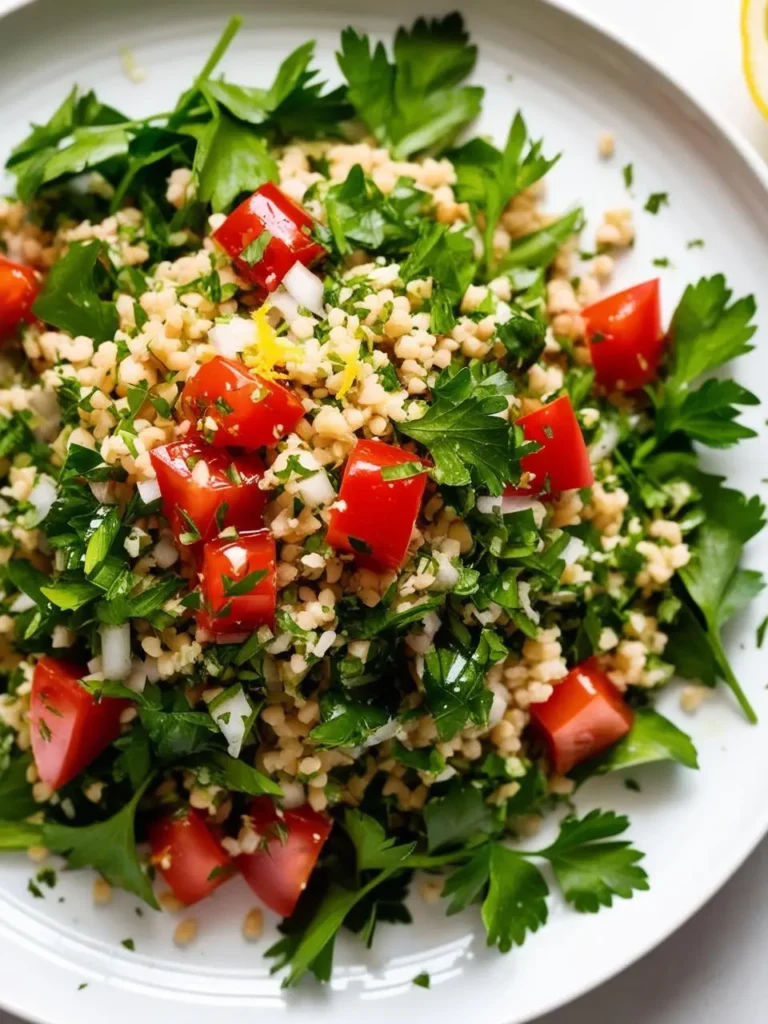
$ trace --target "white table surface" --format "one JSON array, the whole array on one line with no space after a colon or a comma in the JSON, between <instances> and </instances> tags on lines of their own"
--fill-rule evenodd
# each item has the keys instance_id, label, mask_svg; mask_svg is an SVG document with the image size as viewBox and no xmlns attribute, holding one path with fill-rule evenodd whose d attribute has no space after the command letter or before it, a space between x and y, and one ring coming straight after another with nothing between
<instances>
[{"instance_id":1,"label":"white table surface","mask_svg":"<svg viewBox=\"0 0 768 1024\"><path fill-rule=\"evenodd\" d=\"M765 966L768 949L768 843L766 839L727 886L682 929L645 958L605 985L565 1008L538 1019L535 1024L749 1024L768 1020L768 971ZM560 0L564 5L593 14L683 83L711 108L724 116L768 159L768 125L753 108L741 75L739 36L739 0ZM16 1019L0 1011L0 1024L21 1024ZM9 3L0 0L0 13Z\"/></svg>"}]
</instances>

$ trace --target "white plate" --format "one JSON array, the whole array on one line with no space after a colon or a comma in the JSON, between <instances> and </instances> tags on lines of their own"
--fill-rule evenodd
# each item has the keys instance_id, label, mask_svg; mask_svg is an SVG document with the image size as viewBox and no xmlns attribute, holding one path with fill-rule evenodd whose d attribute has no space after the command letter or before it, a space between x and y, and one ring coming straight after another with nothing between
<instances>
[{"instance_id":1,"label":"white plate","mask_svg":"<svg viewBox=\"0 0 768 1024\"><path fill-rule=\"evenodd\" d=\"M446 920L440 908L417 907L413 927L383 926L368 957L353 943L341 943L333 983L323 991L310 983L287 996L270 976L259 951L241 940L238 928L251 900L243 883L233 882L197 911L201 936L184 952L171 945L173 919L148 912L135 915L136 901L121 894L109 908L92 907L88 874L65 877L44 900L33 900L25 890L32 866L23 857L0 859L0 1001L19 1014L50 1024L158 1021L168 1013L183 1014L187 1024L251 1024L255 1017L305 1024L357 1019L363 1012L369 1024L416 1021L425 1014L497 1024L526 1021L598 985L661 941L709 898L749 853L768 827L768 792L763 781L764 726L748 727L725 692L683 721L674 692L666 694L661 707L695 736L702 765L699 774L663 765L641 770L642 794L630 793L616 779L588 785L579 796L581 807L607 806L631 813L633 840L646 852L652 890L594 916L578 916L553 898L549 925L506 957L487 951L471 914ZM472 0L470 23L481 54L476 78L488 88L481 129L501 134L520 105L533 132L566 154L551 176L550 202L554 211L581 200L595 222L604 208L628 203L619 168L634 163L638 241L631 257L622 261L616 286L652 276L651 259L666 255L675 267L661 272L667 313L689 279L723 270L738 293L752 291L767 306L768 214L765 172L757 160L667 78L605 33L551 5L528 0L509 3ZM0 30L0 154L6 153L31 120L45 120L73 81L97 88L102 99L139 116L167 107L202 64L230 9L204 0L138 0L112 5L99 0L39 0L3 20ZM332 53L340 29L350 21L370 32L387 34L416 13L412 0L389 0L386 5L355 0L284 0L277 7L240 2L247 23L223 65L234 81L266 83L289 48L315 36L322 65L335 76ZM762 612L754 607L729 634L735 668L763 721L768 719L767 679L753 637ZM718 461L739 486L756 491L768 473L766 448L753 441ZM768 354L760 347L739 365L739 378L768 398ZM118 47L128 45L149 76L141 86L130 84L120 70ZM616 131L619 149L612 163L597 160L597 137L603 128ZM668 191L671 205L655 217L639 211L650 191ZM768 564L768 536L751 549L752 564ZM425 969L432 977L432 991L415 988L410 980ZM440 12L448 0L418 0L420 12ZM706 238L706 248L687 250L687 239ZM135 939L135 954L119 945L127 936ZM758 409L749 418L755 427L764 422Z\"/></svg>"}]
</instances>

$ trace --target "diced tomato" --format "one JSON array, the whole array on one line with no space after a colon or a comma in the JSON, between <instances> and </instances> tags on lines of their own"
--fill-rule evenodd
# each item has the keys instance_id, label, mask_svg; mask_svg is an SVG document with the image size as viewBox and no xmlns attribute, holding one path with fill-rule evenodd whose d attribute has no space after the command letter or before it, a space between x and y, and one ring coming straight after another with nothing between
<instances>
[{"instance_id":1,"label":"diced tomato","mask_svg":"<svg viewBox=\"0 0 768 1024\"><path fill-rule=\"evenodd\" d=\"M249 886L268 907L284 917L290 916L307 884L323 846L332 830L332 820L316 812L307 804L292 810L280 811L269 797L257 797L251 802L250 813L254 829L262 838L262 845L255 853L242 855L237 858L237 865Z\"/></svg>"},{"instance_id":2,"label":"diced tomato","mask_svg":"<svg viewBox=\"0 0 768 1024\"><path fill-rule=\"evenodd\" d=\"M32 312L32 306L39 292L39 281L32 267L18 264L0 256L0 341L13 335L22 323L32 323L35 318Z\"/></svg>"},{"instance_id":3,"label":"diced tomato","mask_svg":"<svg viewBox=\"0 0 768 1024\"><path fill-rule=\"evenodd\" d=\"M178 540L185 534L194 534L194 528L203 542L214 536L230 525L240 529L256 529L263 525L262 515L268 495L257 486L264 473L264 465L256 453L234 454L207 445L197 436L152 449L150 455L161 493L163 512Z\"/></svg>"},{"instance_id":4,"label":"diced tomato","mask_svg":"<svg viewBox=\"0 0 768 1024\"><path fill-rule=\"evenodd\" d=\"M666 339L662 330L659 279L653 279L610 296L582 310L597 382L609 389L619 388L630 391L642 388L656 377Z\"/></svg>"},{"instance_id":5,"label":"diced tomato","mask_svg":"<svg viewBox=\"0 0 768 1024\"><path fill-rule=\"evenodd\" d=\"M526 440L536 442L541 445L538 451L522 458L522 469L534 476L530 489L508 487L505 493L510 496L546 492L555 494L567 489L577 489L591 486L594 478L587 448L569 397L565 395L538 410L520 418L517 422L522 429Z\"/></svg>"},{"instance_id":6,"label":"diced tomato","mask_svg":"<svg viewBox=\"0 0 768 1024\"><path fill-rule=\"evenodd\" d=\"M37 663L33 674L30 703L31 741L35 763L40 779L56 790L79 774L120 735L120 715L131 704L127 700L103 697L99 702L78 681L87 674L87 669L50 657L44 657Z\"/></svg>"},{"instance_id":7,"label":"diced tomato","mask_svg":"<svg viewBox=\"0 0 768 1024\"><path fill-rule=\"evenodd\" d=\"M573 669L561 682L555 685L553 693L546 702L530 704L531 720L542 734L547 744L551 761L556 772L565 774L578 764L596 756L618 741L630 730L633 720L633 713L611 681L592 659Z\"/></svg>"},{"instance_id":8,"label":"diced tomato","mask_svg":"<svg viewBox=\"0 0 768 1024\"><path fill-rule=\"evenodd\" d=\"M263 625L274 626L277 594L276 581L276 551L274 538L268 529L247 532L241 532L236 540L219 539L205 543L200 575L203 605L197 616L199 625L215 635L250 632ZM246 578L257 572L265 574L248 585Z\"/></svg>"},{"instance_id":9,"label":"diced tomato","mask_svg":"<svg viewBox=\"0 0 768 1024\"><path fill-rule=\"evenodd\" d=\"M327 534L327 543L335 549L353 552L361 565L377 569L398 569L405 558L426 485L426 472L390 481L382 477L382 468L424 462L419 457L396 447L377 440L358 440L346 463L340 489L338 507L332 507Z\"/></svg>"},{"instance_id":10,"label":"diced tomato","mask_svg":"<svg viewBox=\"0 0 768 1024\"><path fill-rule=\"evenodd\" d=\"M270 291L274 291L294 264L298 261L308 268L326 252L311 236L314 219L271 182L263 185L231 213L212 236L232 259L241 276ZM265 232L269 231L270 238L259 257L254 262L242 257L243 252Z\"/></svg>"},{"instance_id":11,"label":"diced tomato","mask_svg":"<svg viewBox=\"0 0 768 1024\"><path fill-rule=\"evenodd\" d=\"M188 808L181 812L155 821L148 827L151 850L151 861L178 899L186 905L194 904L207 896L235 873L234 864L207 826L201 814L192 808Z\"/></svg>"},{"instance_id":12,"label":"diced tomato","mask_svg":"<svg viewBox=\"0 0 768 1024\"><path fill-rule=\"evenodd\" d=\"M183 414L195 423L208 442L214 445L233 445L252 449L273 445L281 438L292 431L304 414L302 403L296 395L282 384L253 375L243 364L222 356L216 356L202 367L185 385L181 400ZM209 427L209 420L214 422L215 427Z\"/></svg>"}]
</instances>

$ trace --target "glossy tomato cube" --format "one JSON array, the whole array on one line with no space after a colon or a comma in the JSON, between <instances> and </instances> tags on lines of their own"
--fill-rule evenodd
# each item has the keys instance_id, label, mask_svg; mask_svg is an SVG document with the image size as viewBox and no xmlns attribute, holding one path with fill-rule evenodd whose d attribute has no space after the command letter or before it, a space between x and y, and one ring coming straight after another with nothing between
<instances>
[{"instance_id":1,"label":"glossy tomato cube","mask_svg":"<svg viewBox=\"0 0 768 1024\"><path fill-rule=\"evenodd\" d=\"M40 290L38 277L31 267L13 262L0 255L0 341L14 335L21 324L33 322L35 318L31 308Z\"/></svg>"},{"instance_id":2,"label":"glossy tomato cube","mask_svg":"<svg viewBox=\"0 0 768 1024\"><path fill-rule=\"evenodd\" d=\"M656 378L665 343L661 322L661 309L659 279L653 279L605 298L582 310L593 365L598 383L609 389L635 390L643 387Z\"/></svg>"},{"instance_id":3,"label":"glossy tomato cube","mask_svg":"<svg viewBox=\"0 0 768 1024\"><path fill-rule=\"evenodd\" d=\"M552 695L546 702L530 704L531 720L546 742L552 764L556 772L564 775L578 764L597 756L629 732L633 721L633 714L617 689L595 661L590 660L573 669L563 680L555 685Z\"/></svg>"},{"instance_id":4,"label":"glossy tomato cube","mask_svg":"<svg viewBox=\"0 0 768 1024\"><path fill-rule=\"evenodd\" d=\"M241 363L222 356L218 356L201 367L195 375L186 382L181 399L183 413L204 436L206 441L216 446L229 445L253 449L273 445L281 438L292 431L304 414L302 402L295 393L281 384L254 375Z\"/></svg>"},{"instance_id":5,"label":"glossy tomato cube","mask_svg":"<svg viewBox=\"0 0 768 1024\"><path fill-rule=\"evenodd\" d=\"M274 184L268 183L258 189L229 215L224 223L213 233L213 238L230 257L242 277L270 291L274 291L294 264L298 262L308 267L322 257L326 250L310 236L315 221L305 210L288 197ZM265 232L269 232L269 240L259 252L247 251Z\"/></svg>"},{"instance_id":6,"label":"glossy tomato cube","mask_svg":"<svg viewBox=\"0 0 768 1024\"><path fill-rule=\"evenodd\" d=\"M411 453L377 440L358 440L347 461L344 471L338 501L331 512L327 536L327 543L335 549L353 552L361 565L379 570L398 570L405 559L424 493L428 465ZM382 469L422 463L424 472L397 479L387 479Z\"/></svg>"},{"instance_id":7,"label":"glossy tomato cube","mask_svg":"<svg viewBox=\"0 0 768 1024\"><path fill-rule=\"evenodd\" d=\"M594 481L594 477L588 450L569 397L564 395L540 409L518 419L517 423L523 431L526 440L538 443L540 447L537 451L524 457L521 463L523 470L531 474L533 478L530 489L508 488L506 493L517 495L529 493L538 494L544 492L556 494L569 489L578 489L591 486Z\"/></svg>"},{"instance_id":8,"label":"glossy tomato cube","mask_svg":"<svg viewBox=\"0 0 768 1024\"><path fill-rule=\"evenodd\" d=\"M249 633L263 625L274 627L277 596L276 577L276 551L274 538L268 529L241 533L235 540L219 539L205 543L200 575L203 604L197 616L199 625L216 636Z\"/></svg>"},{"instance_id":9,"label":"glossy tomato cube","mask_svg":"<svg viewBox=\"0 0 768 1024\"><path fill-rule=\"evenodd\" d=\"M332 822L328 817L315 811L307 804L294 809L279 810L269 797L258 797L251 803L249 811L254 830L263 838L259 848L254 854L241 855L237 859L237 865L249 886L268 907L284 917L290 916L313 871L323 846L331 832Z\"/></svg>"},{"instance_id":10,"label":"glossy tomato cube","mask_svg":"<svg viewBox=\"0 0 768 1024\"><path fill-rule=\"evenodd\" d=\"M149 453L161 493L163 513L171 526L178 542L187 548L215 536L230 525L238 529L258 528L263 525L263 512L268 496L258 485L264 474L264 465L256 453L234 454L209 446L197 436L155 448Z\"/></svg>"},{"instance_id":11,"label":"glossy tomato cube","mask_svg":"<svg viewBox=\"0 0 768 1024\"><path fill-rule=\"evenodd\" d=\"M103 697L99 701L78 682L87 674L87 669L50 657L44 657L35 665L30 700L31 745L39 779L56 790L78 775L120 735L120 714L131 705L127 700Z\"/></svg>"},{"instance_id":12,"label":"glossy tomato cube","mask_svg":"<svg viewBox=\"0 0 768 1024\"><path fill-rule=\"evenodd\" d=\"M235 868L233 863L207 825L201 813L189 807L153 822L149 828L149 838L151 849L151 861L178 899L186 905L191 905L206 897L234 874Z\"/></svg>"}]
</instances>

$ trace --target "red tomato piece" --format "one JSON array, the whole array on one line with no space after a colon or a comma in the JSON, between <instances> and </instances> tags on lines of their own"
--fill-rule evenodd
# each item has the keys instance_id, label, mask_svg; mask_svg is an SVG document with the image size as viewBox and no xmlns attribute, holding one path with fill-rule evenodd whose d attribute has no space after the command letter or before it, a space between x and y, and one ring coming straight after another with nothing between
<instances>
[{"instance_id":1,"label":"red tomato piece","mask_svg":"<svg viewBox=\"0 0 768 1024\"><path fill-rule=\"evenodd\" d=\"M584 309L581 314L586 324L587 337L597 382L609 389L619 388L630 391L642 388L656 377L666 339L662 330L659 279L653 279L610 296Z\"/></svg>"},{"instance_id":2,"label":"red tomato piece","mask_svg":"<svg viewBox=\"0 0 768 1024\"><path fill-rule=\"evenodd\" d=\"M249 886L268 907L284 917L290 916L307 884L323 846L332 830L332 820L316 812L307 804L292 810L280 811L269 797L257 797L251 802L250 813L254 829L264 839L256 853L240 855L237 859L237 865Z\"/></svg>"},{"instance_id":3,"label":"red tomato piece","mask_svg":"<svg viewBox=\"0 0 768 1024\"><path fill-rule=\"evenodd\" d=\"M207 826L201 814L192 808L187 808L183 811L155 821L148 828L152 862L178 899L186 905L191 905L203 899L234 874L234 864Z\"/></svg>"},{"instance_id":4,"label":"red tomato piece","mask_svg":"<svg viewBox=\"0 0 768 1024\"><path fill-rule=\"evenodd\" d=\"M200 577L204 606L197 614L198 624L215 635L250 632L263 625L274 626L277 596L276 577L276 551L274 537L268 529L243 532L234 540L219 539L205 543ZM254 572L264 572L265 576L241 593L237 586Z\"/></svg>"},{"instance_id":5,"label":"red tomato piece","mask_svg":"<svg viewBox=\"0 0 768 1024\"><path fill-rule=\"evenodd\" d=\"M264 466L260 458L254 453L236 455L208 446L197 436L153 448L150 455L161 493L163 513L170 524L177 539L192 532L192 523L203 541L215 536L224 528L232 526L238 529L257 528L263 525L262 515L268 495L257 486L264 473Z\"/></svg>"},{"instance_id":6,"label":"red tomato piece","mask_svg":"<svg viewBox=\"0 0 768 1024\"><path fill-rule=\"evenodd\" d=\"M573 669L561 682L555 685L553 693L546 702L530 704L531 719L542 734L547 744L551 761L556 772L563 775L578 764L596 756L614 744L630 730L633 720L633 713L609 678L592 659Z\"/></svg>"},{"instance_id":7,"label":"red tomato piece","mask_svg":"<svg viewBox=\"0 0 768 1024\"><path fill-rule=\"evenodd\" d=\"M34 760L40 779L56 790L78 775L120 735L120 714L131 705L127 700L104 697L98 702L78 681L87 674L87 669L49 657L44 657L36 664L33 676L30 703L31 739Z\"/></svg>"},{"instance_id":8,"label":"red tomato piece","mask_svg":"<svg viewBox=\"0 0 768 1024\"><path fill-rule=\"evenodd\" d=\"M592 486L594 478L587 448L569 397L565 395L538 410L520 418L517 422L522 429L526 440L538 442L542 447L536 452L523 458L521 463L523 470L534 475L531 489L508 487L505 493L509 495L522 495L541 492L547 488L550 493L558 493L565 490Z\"/></svg>"},{"instance_id":9,"label":"red tomato piece","mask_svg":"<svg viewBox=\"0 0 768 1024\"><path fill-rule=\"evenodd\" d=\"M32 307L40 288L38 278L31 267L19 264L0 256L0 341L13 335L22 323L32 323L35 318L32 312Z\"/></svg>"},{"instance_id":10,"label":"red tomato piece","mask_svg":"<svg viewBox=\"0 0 768 1024\"><path fill-rule=\"evenodd\" d=\"M183 414L193 421L209 443L218 446L234 445L252 449L273 445L281 438L292 431L304 414L303 406L299 398L284 385L253 375L243 364L222 356L217 356L200 368L196 375L186 382L181 399ZM209 428L208 420L215 422L215 428Z\"/></svg>"},{"instance_id":11,"label":"red tomato piece","mask_svg":"<svg viewBox=\"0 0 768 1024\"><path fill-rule=\"evenodd\" d=\"M234 210L212 237L231 258L242 277L270 291L274 291L294 264L298 261L308 268L326 252L310 235L315 221L307 212L287 196L274 184L266 183ZM267 230L271 236L258 261L251 263L240 257L244 250L260 237Z\"/></svg>"},{"instance_id":12,"label":"red tomato piece","mask_svg":"<svg viewBox=\"0 0 768 1024\"><path fill-rule=\"evenodd\" d=\"M346 463L339 493L339 507L332 508L327 535L327 543L335 549L354 552L361 565L378 569L398 569L405 558L426 485L426 473L389 481L382 476L382 468L424 461L411 453L377 440L358 440Z\"/></svg>"}]
</instances>

